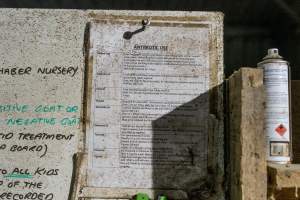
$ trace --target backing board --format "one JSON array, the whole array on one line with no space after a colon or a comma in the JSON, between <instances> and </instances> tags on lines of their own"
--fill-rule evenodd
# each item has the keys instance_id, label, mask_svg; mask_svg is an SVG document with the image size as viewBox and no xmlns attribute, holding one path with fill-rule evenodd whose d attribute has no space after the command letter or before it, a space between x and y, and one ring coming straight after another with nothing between
<instances>
[{"instance_id":1,"label":"backing board","mask_svg":"<svg viewBox=\"0 0 300 200\"><path fill-rule=\"evenodd\" d=\"M89 78L90 88L88 109L87 144L88 149L86 183L88 196L97 193L95 188L102 188L99 193L100 197L105 197L103 189L112 188L112 194L116 190L136 189L185 190L190 190L205 184L209 176L208 169L211 165L210 138L212 134L217 134L211 131L211 106L216 105L216 110L220 111L218 106L222 104L220 98L211 99L211 90L221 84L220 57L221 49L214 49L218 44L221 31L221 27L214 27L212 21L194 20L182 17L129 16L120 16L112 18L99 17L90 24L89 59ZM149 21L150 25L144 26L143 21ZM116 196L121 199L125 196Z\"/></svg>"}]
</instances>

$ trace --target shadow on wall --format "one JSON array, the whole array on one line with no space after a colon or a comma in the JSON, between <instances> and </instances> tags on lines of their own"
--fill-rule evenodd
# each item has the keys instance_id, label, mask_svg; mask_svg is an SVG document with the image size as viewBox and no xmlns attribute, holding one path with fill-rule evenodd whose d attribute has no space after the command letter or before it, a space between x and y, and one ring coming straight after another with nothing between
<instances>
[{"instance_id":1,"label":"shadow on wall","mask_svg":"<svg viewBox=\"0 0 300 200\"><path fill-rule=\"evenodd\" d=\"M152 114L154 110L160 117L153 120L149 127L140 125L140 131L130 133L135 134L140 144L134 148L139 148L130 160L138 165L145 166L149 164L153 167L152 176L152 186L155 191L155 197L162 195L168 195L160 192L164 190L174 191L179 190L184 190L187 194L189 200L218 200L224 193L223 183L224 181L224 153L223 144L224 140L223 117L223 83L202 94L190 101L183 104L178 102L178 98L172 98L173 103L165 100L151 103L151 99L148 99L150 107L153 105L157 107L150 109ZM144 111L140 110L141 118L148 120L151 116L146 109ZM149 147L149 138L152 139L152 147ZM88 25L86 28L86 39L88 39ZM176 108L170 111L170 107L177 104ZM165 113L162 117L160 113ZM86 45L88 40L85 40ZM85 85L88 85L86 81Z\"/></svg>"},{"instance_id":2,"label":"shadow on wall","mask_svg":"<svg viewBox=\"0 0 300 200\"><path fill-rule=\"evenodd\" d=\"M171 190L182 189L187 193L190 200L195 199L213 199L222 194L221 187L223 180L223 156L221 156L223 149L223 120L222 109L219 105L222 89L222 85L217 87L178 107L172 111L153 121L152 122L152 132L153 130L152 145L153 150L152 157L153 173L152 177L154 189L166 189ZM155 196L163 195L157 191Z\"/></svg>"}]
</instances>

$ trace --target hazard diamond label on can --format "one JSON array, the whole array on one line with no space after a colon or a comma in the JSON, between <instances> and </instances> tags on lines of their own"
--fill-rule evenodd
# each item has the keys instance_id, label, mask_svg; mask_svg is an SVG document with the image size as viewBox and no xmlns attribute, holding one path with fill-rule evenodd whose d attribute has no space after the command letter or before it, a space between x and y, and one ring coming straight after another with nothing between
<instances>
[{"instance_id":1,"label":"hazard diamond label on can","mask_svg":"<svg viewBox=\"0 0 300 200\"><path fill-rule=\"evenodd\" d=\"M281 136L283 136L286 132L287 130L283 124L281 124L274 130Z\"/></svg>"}]
</instances>

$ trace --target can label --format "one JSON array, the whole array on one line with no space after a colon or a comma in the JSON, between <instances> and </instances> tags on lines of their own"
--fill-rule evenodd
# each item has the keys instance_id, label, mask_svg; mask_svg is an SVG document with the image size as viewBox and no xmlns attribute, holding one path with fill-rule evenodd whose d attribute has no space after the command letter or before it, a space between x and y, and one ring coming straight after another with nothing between
<instances>
[{"instance_id":1,"label":"can label","mask_svg":"<svg viewBox=\"0 0 300 200\"><path fill-rule=\"evenodd\" d=\"M268 148L268 160L278 162L290 161L289 154L290 129L290 125L289 90L289 67L284 63L266 63L263 65L264 71L264 81L266 93L266 99L265 122L265 130L270 148Z\"/></svg>"},{"instance_id":2,"label":"can label","mask_svg":"<svg viewBox=\"0 0 300 200\"><path fill-rule=\"evenodd\" d=\"M289 143L287 142L272 142L271 140L270 145L270 156L281 156L288 157L289 155Z\"/></svg>"}]
</instances>

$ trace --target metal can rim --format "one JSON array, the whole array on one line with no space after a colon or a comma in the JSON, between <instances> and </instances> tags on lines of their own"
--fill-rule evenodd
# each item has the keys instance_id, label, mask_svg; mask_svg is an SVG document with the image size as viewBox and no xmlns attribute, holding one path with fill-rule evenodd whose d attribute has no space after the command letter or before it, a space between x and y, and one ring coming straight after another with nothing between
<instances>
[{"instance_id":1,"label":"metal can rim","mask_svg":"<svg viewBox=\"0 0 300 200\"><path fill-rule=\"evenodd\" d=\"M263 65L263 64L272 63L283 63L289 65L289 62L284 60L276 59L267 59L265 60L264 60L258 63L257 66L259 67Z\"/></svg>"}]
</instances>

